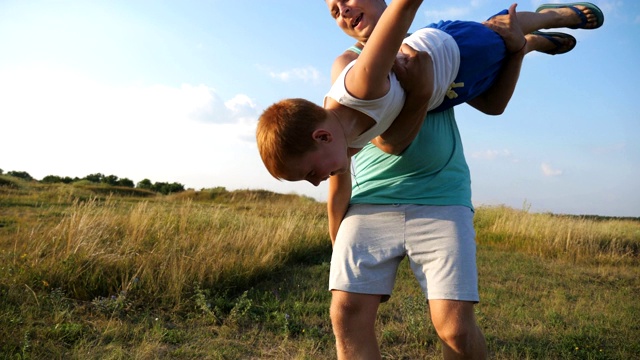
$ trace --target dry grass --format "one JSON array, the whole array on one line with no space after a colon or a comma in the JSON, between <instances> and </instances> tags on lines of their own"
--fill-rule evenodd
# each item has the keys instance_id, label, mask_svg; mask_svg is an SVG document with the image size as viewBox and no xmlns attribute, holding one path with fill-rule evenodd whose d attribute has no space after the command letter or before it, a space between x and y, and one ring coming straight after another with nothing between
<instances>
[{"instance_id":1,"label":"dry grass","mask_svg":"<svg viewBox=\"0 0 640 360\"><path fill-rule=\"evenodd\" d=\"M75 186L41 186L6 179L0 187L0 324L0 355L5 358L124 358L310 359L335 357L328 314L329 294L326 288L330 250L324 204L303 197L260 191L229 191L219 188L165 196L145 197ZM529 213L504 207L480 207L476 213L481 299L477 314L494 359L578 358L613 359L640 356L637 321L640 269L639 264L640 224L637 220L604 219ZM377 327L383 353L386 359L439 358L439 343L428 319L427 306L407 266L402 266L392 301L382 306Z\"/></svg>"},{"instance_id":2,"label":"dry grass","mask_svg":"<svg viewBox=\"0 0 640 360\"><path fill-rule=\"evenodd\" d=\"M99 296L136 290L148 301L166 306L180 306L184 296L192 293L194 283L207 287L244 286L254 279L273 271L299 256L327 246L324 205L298 198L296 202L306 208L304 212L286 200L258 202L252 196L229 204L197 202L183 196L176 199L168 198L163 200L127 202L110 196L104 199L75 200L58 217L56 224L28 224L29 230L17 225L2 239L2 249L12 254L7 258L11 263L29 269L29 276L50 287L63 287L76 299L89 300Z\"/></svg>"},{"instance_id":3,"label":"dry grass","mask_svg":"<svg viewBox=\"0 0 640 360\"><path fill-rule=\"evenodd\" d=\"M557 258L576 261L594 261L608 263L632 263L637 261L640 254L640 221L636 219L619 219L571 216L562 216L551 214L536 214L501 206L502 207L482 207L478 209L475 220L478 231L478 238L480 242L500 248L523 251L549 258Z\"/></svg>"}]
</instances>

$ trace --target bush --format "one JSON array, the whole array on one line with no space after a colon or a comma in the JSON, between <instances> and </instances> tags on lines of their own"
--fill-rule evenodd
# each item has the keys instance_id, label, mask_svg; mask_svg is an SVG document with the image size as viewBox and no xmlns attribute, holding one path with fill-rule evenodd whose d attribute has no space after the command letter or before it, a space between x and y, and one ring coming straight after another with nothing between
<instances>
[{"instance_id":1,"label":"bush","mask_svg":"<svg viewBox=\"0 0 640 360\"><path fill-rule=\"evenodd\" d=\"M7 174L7 175L22 179L29 181L33 180L33 178L31 176L31 175L24 171L9 171Z\"/></svg>"}]
</instances>

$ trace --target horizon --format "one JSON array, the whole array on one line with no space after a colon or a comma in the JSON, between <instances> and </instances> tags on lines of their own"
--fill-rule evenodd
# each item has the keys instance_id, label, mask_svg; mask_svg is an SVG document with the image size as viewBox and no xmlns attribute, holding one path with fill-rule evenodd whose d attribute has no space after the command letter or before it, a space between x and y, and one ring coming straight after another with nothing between
<instances>
[{"instance_id":1,"label":"horizon","mask_svg":"<svg viewBox=\"0 0 640 360\"><path fill-rule=\"evenodd\" d=\"M517 211L523 211L527 213L540 214L549 214L555 216L563 216L600 219L611 219L640 221L640 216L636 217L632 216L606 216L594 214L570 214L560 213L540 212L530 211L528 204L525 202L521 208L515 208L504 204L482 205L476 207L476 209L496 207L500 207L504 206ZM304 194L299 194L294 192L290 193L285 193L264 189L256 188L228 189L222 186L209 187L197 189L186 187L182 190L174 193L178 193L187 191L202 192L213 190L227 192L267 192L273 194L285 196L293 196L304 197L320 203L326 203L326 200L320 199L316 199ZM131 187L124 185L114 185L102 182L91 182L99 186L107 186L115 188L122 188L144 190L150 190L138 186L141 181L148 180L153 184L163 183L164 184L173 184L184 185L177 182L167 181L156 181L147 178L137 181L124 177L120 177L114 174L106 174L96 173L94 174L88 174L83 177L74 177L72 183L66 183L58 182L58 184L73 186L75 182L83 181L90 176L100 174L106 177L114 176L121 180L129 180L133 182L133 186ZM0 168L3 171L0 176L11 176L7 173L15 170L6 171ZM65 179L65 175L59 175L51 174L51 176L57 176ZM43 179L37 179L31 179L41 184ZM16 176L12 176L27 182L29 180ZM156 190L151 190L155 192L161 194ZM161 193L166 196L172 193L167 194Z\"/></svg>"}]
</instances>

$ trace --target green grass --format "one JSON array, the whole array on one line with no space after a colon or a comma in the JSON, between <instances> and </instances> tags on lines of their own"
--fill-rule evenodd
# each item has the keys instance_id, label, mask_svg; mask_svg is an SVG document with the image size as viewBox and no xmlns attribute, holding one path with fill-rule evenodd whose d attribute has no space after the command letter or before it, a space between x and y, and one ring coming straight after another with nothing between
<instances>
[{"instance_id":1,"label":"green grass","mask_svg":"<svg viewBox=\"0 0 640 360\"><path fill-rule=\"evenodd\" d=\"M151 197L66 186L43 186L14 180L0 187L0 359L80 358L85 359L334 359L334 341L329 318L330 293L326 290L331 250L326 232L325 205L304 197L260 191L227 191L219 189ZM631 359L640 357L640 306L639 221L632 219L610 219L534 214L502 207L478 208L476 215L481 302L475 309L493 359ZM426 302L405 261L399 272L397 284L390 302L381 305L376 329L384 359L440 359L440 346L429 318Z\"/></svg>"}]
</instances>

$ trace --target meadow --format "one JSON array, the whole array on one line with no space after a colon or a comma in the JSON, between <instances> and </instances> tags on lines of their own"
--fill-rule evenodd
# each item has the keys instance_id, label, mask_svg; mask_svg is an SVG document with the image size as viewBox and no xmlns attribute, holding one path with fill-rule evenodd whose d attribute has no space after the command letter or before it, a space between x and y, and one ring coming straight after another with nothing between
<instances>
[{"instance_id":1,"label":"meadow","mask_svg":"<svg viewBox=\"0 0 640 360\"><path fill-rule=\"evenodd\" d=\"M0 175L0 359L334 359L334 341L328 313L330 294L326 289L331 251L324 204L303 196L256 190L227 191L223 187L163 195L137 189L81 184L41 184ZM501 206L477 208L475 222L477 233L481 302L475 310L493 359L640 359L640 220L535 213ZM402 265L392 299L381 306L376 329L384 359L440 359L439 341L428 319L427 304L406 264Z\"/></svg>"}]
</instances>

